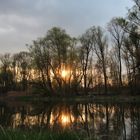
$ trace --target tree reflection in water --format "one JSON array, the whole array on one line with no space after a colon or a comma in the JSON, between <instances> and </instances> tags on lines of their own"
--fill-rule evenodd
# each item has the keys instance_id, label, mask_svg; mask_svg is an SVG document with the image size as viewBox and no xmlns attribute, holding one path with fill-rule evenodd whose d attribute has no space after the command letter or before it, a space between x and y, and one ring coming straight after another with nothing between
<instances>
[{"instance_id":1,"label":"tree reflection in water","mask_svg":"<svg viewBox=\"0 0 140 140\"><path fill-rule=\"evenodd\" d=\"M5 127L33 129L35 128L44 129L49 129L57 131L61 131L65 129L70 129L89 137L97 136L101 139L108 140L113 138L115 140L121 139L126 140L140 140L140 105L132 104L99 104L95 103L81 104L66 104L68 103L58 104L42 103L36 104L30 104L10 106L7 104L1 104L0 109L0 124Z\"/></svg>"}]
</instances>

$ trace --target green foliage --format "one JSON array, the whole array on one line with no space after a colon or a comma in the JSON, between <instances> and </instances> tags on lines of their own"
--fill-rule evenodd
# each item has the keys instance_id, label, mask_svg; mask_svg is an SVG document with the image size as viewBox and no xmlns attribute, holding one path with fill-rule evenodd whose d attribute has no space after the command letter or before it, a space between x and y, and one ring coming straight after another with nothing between
<instances>
[{"instance_id":1,"label":"green foliage","mask_svg":"<svg viewBox=\"0 0 140 140\"><path fill-rule=\"evenodd\" d=\"M3 140L83 140L83 138L81 138L74 132L67 131L61 132L57 132L43 131L39 131L31 130L27 131L17 130L6 130L1 127L0 134L0 139Z\"/></svg>"}]
</instances>

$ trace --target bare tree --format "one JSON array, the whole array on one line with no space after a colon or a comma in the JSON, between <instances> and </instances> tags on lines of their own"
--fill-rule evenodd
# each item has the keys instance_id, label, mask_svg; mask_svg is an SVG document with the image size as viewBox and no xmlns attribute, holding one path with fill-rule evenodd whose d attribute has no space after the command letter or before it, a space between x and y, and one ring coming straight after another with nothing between
<instances>
[{"instance_id":1,"label":"bare tree","mask_svg":"<svg viewBox=\"0 0 140 140\"><path fill-rule=\"evenodd\" d=\"M122 64L121 49L123 44L123 40L125 35L125 32L123 28L121 27L125 27L124 25L126 24L125 20L122 18L113 18L108 25L108 30L110 33L112 37L114 45L117 49L116 52L118 56L119 70L119 85L121 88L122 84Z\"/></svg>"},{"instance_id":2,"label":"bare tree","mask_svg":"<svg viewBox=\"0 0 140 140\"><path fill-rule=\"evenodd\" d=\"M104 81L105 90L104 88L106 94L107 92L107 63L108 47L107 38L103 31L101 27L94 27L94 30L92 29L94 32L94 45L93 49L94 51L97 56L99 62L100 62L103 73Z\"/></svg>"},{"instance_id":3,"label":"bare tree","mask_svg":"<svg viewBox=\"0 0 140 140\"><path fill-rule=\"evenodd\" d=\"M88 84L89 86L88 81L88 74L90 70L89 68L90 62L89 60L91 59L92 55L93 39L93 33L91 29L88 30L84 33L80 39L81 45L82 45L81 50L82 69L83 75L83 80L85 93L87 92Z\"/></svg>"}]
</instances>

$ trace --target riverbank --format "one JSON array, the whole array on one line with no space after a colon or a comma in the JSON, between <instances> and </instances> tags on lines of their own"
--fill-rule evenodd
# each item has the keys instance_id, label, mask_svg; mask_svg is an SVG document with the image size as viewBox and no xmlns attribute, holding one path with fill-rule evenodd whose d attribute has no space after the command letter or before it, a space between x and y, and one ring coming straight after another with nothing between
<instances>
[{"instance_id":1,"label":"riverbank","mask_svg":"<svg viewBox=\"0 0 140 140\"><path fill-rule=\"evenodd\" d=\"M113 102L120 103L140 103L140 95L115 95L117 94L113 95L114 94L106 95L97 95L99 94L86 95L80 96L82 95L72 96L64 97L60 96L56 97L56 96L49 97L36 95L28 94L26 92L22 92L12 91L10 92L8 92L5 96L1 96L0 99L0 101L20 101L18 102L23 101L36 101L53 102L78 102L82 103L97 102L101 103L104 102L115 103Z\"/></svg>"}]
</instances>

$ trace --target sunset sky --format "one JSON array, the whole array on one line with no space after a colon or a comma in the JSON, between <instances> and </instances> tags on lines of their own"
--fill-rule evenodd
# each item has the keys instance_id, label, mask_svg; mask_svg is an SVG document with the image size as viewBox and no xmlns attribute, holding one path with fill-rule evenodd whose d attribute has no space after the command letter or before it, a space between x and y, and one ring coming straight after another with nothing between
<instances>
[{"instance_id":1,"label":"sunset sky","mask_svg":"<svg viewBox=\"0 0 140 140\"><path fill-rule=\"evenodd\" d=\"M76 37L83 33L85 30L94 25L99 25L105 28L107 24L111 19L112 17L121 16L125 17L127 13L127 9L133 6L132 0L0 0L0 53L10 52L11 53L15 53L20 51L27 50L27 46L24 44L31 44L32 40L34 40L46 34L47 30L54 26L58 26L63 28L71 35Z\"/></svg>"}]
</instances>

